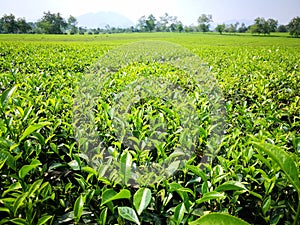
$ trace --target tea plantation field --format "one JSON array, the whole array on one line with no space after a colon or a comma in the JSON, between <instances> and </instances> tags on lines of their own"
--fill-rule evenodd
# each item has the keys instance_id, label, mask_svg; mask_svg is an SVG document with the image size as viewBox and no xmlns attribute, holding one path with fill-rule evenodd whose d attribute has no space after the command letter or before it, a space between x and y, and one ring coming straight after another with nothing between
<instances>
[{"instance_id":1,"label":"tea plantation field","mask_svg":"<svg viewBox=\"0 0 300 225\"><path fill-rule=\"evenodd\" d=\"M208 224L300 224L300 183L299 179L300 151L300 40L282 35L264 36L241 35L149 33L144 34L58 35L0 35L0 224Z\"/></svg>"}]
</instances>

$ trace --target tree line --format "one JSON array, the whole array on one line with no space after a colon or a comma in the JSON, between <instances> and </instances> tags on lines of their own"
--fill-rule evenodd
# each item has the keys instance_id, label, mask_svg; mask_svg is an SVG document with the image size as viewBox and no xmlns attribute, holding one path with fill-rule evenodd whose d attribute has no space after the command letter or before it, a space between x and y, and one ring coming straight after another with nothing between
<instances>
[{"instance_id":1,"label":"tree line","mask_svg":"<svg viewBox=\"0 0 300 225\"><path fill-rule=\"evenodd\" d=\"M27 22L25 18L16 18L13 14L3 15L0 19L0 33L34 33L57 34L88 34L111 33L138 32L206 32L215 31L221 34L225 32L232 33L243 33L247 32L261 34L269 34L272 32L290 32L291 36L300 37L300 17L295 17L286 25L279 25L277 20L271 18L267 19L261 17L257 17L252 25L246 27L245 23L241 23L237 22L233 24L217 24L214 30L210 30L213 19L211 14L203 14L198 17L197 25L186 26L179 20L177 16L171 16L167 13L157 18L153 15L143 16L139 19L136 26L132 26L128 28L121 28L111 27L108 25L104 28L89 29L85 27L78 27L77 19L71 15L66 19L59 13L52 13L49 11L44 13L43 17L36 22Z\"/></svg>"}]
</instances>

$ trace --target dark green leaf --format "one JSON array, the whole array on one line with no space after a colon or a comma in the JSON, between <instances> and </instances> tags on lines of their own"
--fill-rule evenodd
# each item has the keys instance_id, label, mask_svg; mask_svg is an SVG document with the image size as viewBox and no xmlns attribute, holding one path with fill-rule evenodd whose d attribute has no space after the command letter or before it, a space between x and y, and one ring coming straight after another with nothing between
<instances>
[{"instance_id":1,"label":"dark green leaf","mask_svg":"<svg viewBox=\"0 0 300 225\"><path fill-rule=\"evenodd\" d=\"M262 211L264 216L266 216L267 211L270 209L271 203L271 196L268 196L264 201L262 205Z\"/></svg>"}]
</instances>

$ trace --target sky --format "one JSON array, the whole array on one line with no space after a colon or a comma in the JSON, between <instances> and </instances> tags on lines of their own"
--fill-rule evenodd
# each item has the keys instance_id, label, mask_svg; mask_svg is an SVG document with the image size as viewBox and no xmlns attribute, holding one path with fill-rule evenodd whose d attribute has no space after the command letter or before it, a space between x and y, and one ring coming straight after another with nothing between
<instances>
[{"instance_id":1,"label":"sky","mask_svg":"<svg viewBox=\"0 0 300 225\"><path fill-rule=\"evenodd\" d=\"M300 16L300 0L0 0L0 16L11 13L17 17L25 17L26 21L35 21L39 19L43 16L43 12L48 11L55 13L60 12L65 19L71 14L76 17L87 13L94 12L107 11L116 12L125 16L135 23L141 16L153 14L157 18L167 12L170 16L175 16L186 25L197 24L197 18L202 14L212 14L214 23L222 23L231 20L249 20L254 21L255 18L260 17L277 19L280 24L287 24L293 17Z\"/></svg>"}]
</instances>

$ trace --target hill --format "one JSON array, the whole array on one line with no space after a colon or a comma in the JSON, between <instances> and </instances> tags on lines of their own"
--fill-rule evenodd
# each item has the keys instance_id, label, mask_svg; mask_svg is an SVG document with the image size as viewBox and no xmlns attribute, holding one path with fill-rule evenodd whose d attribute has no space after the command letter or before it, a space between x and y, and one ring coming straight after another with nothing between
<instances>
[{"instance_id":1,"label":"hill","mask_svg":"<svg viewBox=\"0 0 300 225\"><path fill-rule=\"evenodd\" d=\"M77 17L78 23L79 26L91 28L105 28L105 26L109 25L110 27L114 27L127 28L134 25L134 24L131 20L124 16L120 14L113 12L99 12L95 13L88 13Z\"/></svg>"}]
</instances>

